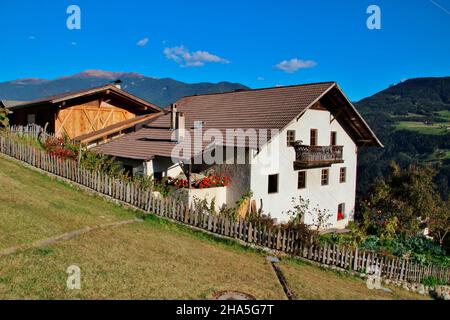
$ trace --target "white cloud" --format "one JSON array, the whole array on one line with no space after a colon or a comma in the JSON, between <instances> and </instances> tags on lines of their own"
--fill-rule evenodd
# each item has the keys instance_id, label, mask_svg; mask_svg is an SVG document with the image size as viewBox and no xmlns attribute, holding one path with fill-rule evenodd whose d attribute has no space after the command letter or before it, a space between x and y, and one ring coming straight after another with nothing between
<instances>
[{"instance_id":1,"label":"white cloud","mask_svg":"<svg viewBox=\"0 0 450 320\"><path fill-rule=\"evenodd\" d=\"M301 69L311 68L317 65L318 64L314 61L310 60L302 60L295 58L289 60L285 60L277 64L275 67L276 68L283 71L287 73L293 73Z\"/></svg>"},{"instance_id":2,"label":"white cloud","mask_svg":"<svg viewBox=\"0 0 450 320\"><path fill-rule=\"evenodd\" d=\"M265 78L261 76L260 76L256 78L258 81L262 81L266 79Z\"/></svg>"},{"instance_id":3,"label":"white cloud","mask_svg":"<svg viewBox=\"0 0 450 320\"><path fill-rule=\"evenodd\" d=\"M200 51L190 52L189 49L183 46L175 46L177 47L165 48L163 51L167 59L173 60L174 61L181 66L186 67L198 67L203 66L207 63L218 63L229 64L229 61L216 55L210 53L206 51Z\"/></svg>"},{"instance_id":4,"label":"white cloud","mask_svg":"<svg viewBox=\"0 0 450 320\"><path fill-rule=\"evenodd\" d=\"M149 38L145 37L147 38L144 38L137 42L137 45L141 47L143 47L147 45L149 41Z\"/></svg>"}]
</instances>

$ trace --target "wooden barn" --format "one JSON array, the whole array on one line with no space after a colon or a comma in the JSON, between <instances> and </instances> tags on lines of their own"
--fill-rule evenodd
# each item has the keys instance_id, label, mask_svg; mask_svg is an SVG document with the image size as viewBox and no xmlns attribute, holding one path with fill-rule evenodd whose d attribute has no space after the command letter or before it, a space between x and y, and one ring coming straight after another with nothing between
<instances>
[{"instance_id":1,"label":"wooden barn","mask_svg":"<svg viewBox=\"0 0 450 320\"><path fill-rule=\"evenodd\" d=\"M160 108L142 99L128 93L120 89L118 85L109 84L104 86L80 91L66 93L59 95L36 100L12 106L8 108L11 112L10 117L10 125L21 125L36 124L43 127L47 126L47 132L60 136L65 135L71 139L98 131L122 122L144 115L153 114L161 112Z\"/></svg>"}]
</instances>

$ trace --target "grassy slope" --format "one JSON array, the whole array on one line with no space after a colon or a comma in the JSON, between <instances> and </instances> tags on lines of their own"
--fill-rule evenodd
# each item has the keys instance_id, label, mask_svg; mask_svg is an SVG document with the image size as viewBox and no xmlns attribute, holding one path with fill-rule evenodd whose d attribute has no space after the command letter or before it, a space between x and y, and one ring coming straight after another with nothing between
<instances>
[{"instance_id":1,"label":"grassy slope","mask_svg":"<svg viewBox=\"0 0 450 320\"><path fill-rule=\"evenodd\" d=\"M197 299L212 298L214 292L222 290L236 290L249 293L260 299L285 299L284 294L271 267L266 261L263 253L243 247L232 241L224 241L154 217L142 223L92 232L77 238L45 248L34 249L0 258L0 299L26 298L31 299L116 299ZM0 220L0 242L2 248L19 244L104 221L133 217L131 212L52 180L40 174L0 158ZM396 289L394 294L368 290L362 280L328 271L306 264L287 259L281 265L290 285L301 299L417 299L422 297ZM74 264L81 267L82 291L70 291L65 288L67 267Z\"/></svg>"},{"instance_id":2,"label":"grassy slope","mask_svg":"<svg viewBox=\"0 0 450 320\"><path fill-rule=\"evenodd\" d=\"M446 128L450 125L450 110L443 110L435 113L438 116L443 120L447 122L437 122L431 125L426 125L423 121L421 122L416 120L408 121L398 121L395 125L396 130L409 130L424 134L439 135L443 135L449 132ZM415 114L409 114L406 118L410 117L415 119L419 118L423 118L423 120L426 120L426 117L421 115ZM399 116L390 116L395 120Z\"/></svg>"},{"instance_id":3,"label":"grassy slope","mask_svg":"<svg viewBox=\"0 0 450 320\"><path fill-rule=\"evenodd\" d=\"M422 134L439 135L443 135L448 133L449 131L445 128L450 125L450 123L437 123L430 125L424 124L423 122L411 121L401 121L396 124L395 128L398 130L409 130L417 132Z\"/></svg>"},{"instance_id":4,"label":"grassy slope","mask_svg":"<svg viewBox=\"0 0 450 320\"><path fill-rule=\"evenodd\" d=\"M68 185L55 181L48 177L17 165L0 157L0 249L6 248L53 236L87 226L104 223L126 218L132 218L132 214L89 195L76 191Z\"/></svg>"}]
</instances>

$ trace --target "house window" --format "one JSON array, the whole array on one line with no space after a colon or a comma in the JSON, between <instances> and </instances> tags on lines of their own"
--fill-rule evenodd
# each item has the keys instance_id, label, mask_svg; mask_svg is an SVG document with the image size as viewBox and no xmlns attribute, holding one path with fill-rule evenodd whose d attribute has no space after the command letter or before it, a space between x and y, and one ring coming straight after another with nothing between
<instances>
[{"instance_id":1,"label":"house window","mask_svg":"<svg viewBox=\"0 0 450 320\"><path fill-rule=\"evenodd\" d=\"M298 172L298 189L302 189L306 188L306 171L302 171Z\"/></svg>"},{"instance_id":2,"label":"house window","mask_svg":"<svg viewBox=\"0 0 450 320\"><path fill-rule=\"evenodd\" d=\"M340 183L345 183L346 181L346 167L342 167L341 169L340 167L340 175L339 179Z\"/></svg>"},{"instance_id":3,"label":"house window","mask_svg":"<svg viewBox=\"0 0 450 320\"><path fill-rule=\"evenodd\" d=\"M329 169L322 169L321 178L321 185L324 186L329 184Z\"/></svg>"},{"instance_id":4,"label":"house window","mask_svg":"<svg viewBox=\"0 0 450 320\"><path fill-rule=\"evenodd\" d=\"M337 132L333 131L332 131L330 135L330 145L332 146L336 146L337 144Z\"/></svg>"},{"instance_id":5,"label":"house window","mask_svg":"<svg viewBox=\"0 0 450 320\"><path fill-rule=\"evenodd\" d=\"M33 124L37 123L36 122L36 118L35 114L27 114L27 123L28 125Z\"/></svg>"},{"instance_id":6,"label":"house window","mask_svg":"<svg viewBox=\"0 0 450 320\"><path fill-rule=\"evenodd\" d=\"M311 129L310 132L310 146L316 146L317 144L317 129Z\"/></svg>"},{"instance_id":7,"label":"house window","mask_svg":"<svg viewBox=\"0 0 450 320\"><path fill-rule=\"evenodd\" d=\"M296 133L295 130L288 130L287 133L287 146L289 147L293 145L295 141L296 137Z\"/></svg>"},{"instance_id":8,"label":"house window","mask_svg":"<svg viewBox=\"0 0 450 320\"><path fill-rule=\"evenodd\" d=\"M342 203L338 205L338 209L337 218L338 221L346 219L345 218L345 203Z\"/></svg>"},{"instance_id":9,"label":"house window","mask_svg":"<svg viewBox=\"0 0 450 320\"><path fill-rule=\"evenodd\" d=\"M274 193L278 193L278 180L279 176L278 174L268 175L268 193L270 194Z\"/></svg>"}]
</instances>

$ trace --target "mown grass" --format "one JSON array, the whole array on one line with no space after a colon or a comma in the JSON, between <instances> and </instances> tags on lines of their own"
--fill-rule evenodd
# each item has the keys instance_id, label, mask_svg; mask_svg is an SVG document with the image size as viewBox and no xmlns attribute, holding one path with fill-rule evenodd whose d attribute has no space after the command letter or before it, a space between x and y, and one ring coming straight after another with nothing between
<instances>
[{"instance_id":1,"label":"mown grass","mask_svg":"<svg viewBox=\"0 0 450 320\"><path fill-rule=\"evenodd\" d=\"M97 197L76 190L67 184L55 180L47 176L0 157L0 250L71 231L87 226L105 223L123 219L130 219L134 216L127 211L101 200Z\"/></svg>"},{"instance_id":2,"label":"mown grass","mask_svg":"<svg viewBox=\"0 0 450 320\"><path fill-rule=\"evenodd\" d=\"M260 253L242 250L224 243L198 238L195 233L187 233L177 227L154 221L148 221L144 223L97 231L66 242L59 243L43 250L33 250L16 254L0 259L0 278L4 279L3 288L0 292L0 298L55 299L210 299L216 291L227 290L237 290L246 292L262 299L281 299L285 298L282 290L269 265ZM66 268L72 264L81 267L82 291L73 291L66 289Z\"/></svg>"},{"instance_id":3,"label":"mown grass","mask_svg":"<svg viewBox=\"0 0 450 320\"><path fill-rule=\"evenodd\" d=\"M366 281L358 277L350 275L346 273L318 267L308 263L292 259L286 262L282 262L281 267L289 284L291 289L295 292L297 299L302 300L382 300L431 299L427 296L420 296L412 292L408 292L401 288L383 285L385 287L393 291L391 293L381 290L370 290L367 288Z\"/></svg>"},{"instance_id":4,"label":"mown grass","mask_svg":"<svg viewBox=\"0 0 450 320\"><path fill-rule=\"evenodd\" d=\"M141 223L94 231L70 240L5 256L0 257L0 299L211 299L216 291L233 290L245 292L259 299L282 299L286 298L275 274L262 251L246 247L232 240L226 240L150 215ZM5 223L0 224L0 239L2 248L25 243L100 222L132 218L134 213L97 197L92 196L16 164L0 158L0 217ZM292 259L284 259L280 265L297 297L303 299L417 299L423 297L396 289L394 294L369 291L361 280L329 271ZM67 267L75 264L81 268L81 290L70 290L66 289Z\"/></svg>"}]
</instances>

